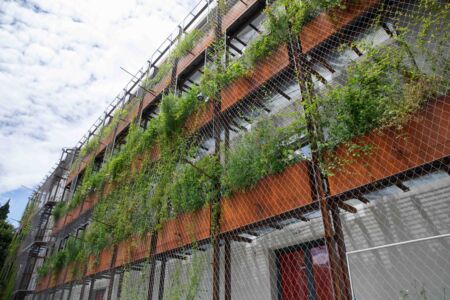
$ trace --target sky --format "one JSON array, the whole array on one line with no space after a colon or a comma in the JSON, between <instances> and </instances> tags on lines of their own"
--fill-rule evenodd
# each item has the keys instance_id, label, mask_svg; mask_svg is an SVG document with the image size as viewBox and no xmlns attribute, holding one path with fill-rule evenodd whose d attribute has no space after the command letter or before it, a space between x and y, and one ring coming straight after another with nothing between
<instances>
[{"instance_id":1,"label":"sky","mask_svg":"<svg viewBox=\"0 0 450 300\"><path fill-rule=\"evenodd\" d=\"M59 0L4 1L0 2L0 205L11 198L10 221L20 218L32 188L36 187L58 160L63 147L73 147L106 107L122 89L131 77L119 68L123 67L133 73L145 64L153 52L175 28L199 0L79 0L75 1Z\"/></svg>"}]
</instances>

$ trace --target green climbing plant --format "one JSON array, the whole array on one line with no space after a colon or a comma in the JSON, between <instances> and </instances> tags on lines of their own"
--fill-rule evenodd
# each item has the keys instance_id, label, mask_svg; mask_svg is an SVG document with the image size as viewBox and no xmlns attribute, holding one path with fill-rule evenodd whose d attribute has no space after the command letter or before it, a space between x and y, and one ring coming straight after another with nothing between
<instances>
[{"instance_id":1,"label":"green climbing plant","mask_svg":"<svg viewBox=\"0 0 450 300\"><path fill-rule=\"evenodd\" d=\"M227 157L227 163L224 168L222 179L222 184L225 195L229 195L233 192L243 190L253 186L260 180L266 176L280 172L290 165L303 159L298 150L301 146L298 133L304 131L304 120L301 118L286 127L277 127L269 120L264 120L258 123L254 129L244 135L241 139L230 151Z\"/></svg>"},{"instance_id":2,"label":"green climbing plant","mask_svg":"<svg viewBox=\"0 0 450 300\"><path fill-rule=\"evenodd\" d=\"M307 136L304 115L298 112L290 125L281 127L266 119L252 126L252 130L234 141L223 167L214 154L197 160L193 159L197 150L197 137L186 130L186 122L193 115L202 113L204 106L197 98L202 93L215 101L223 88L238 78L248 75L254 64L270 54L283 42L287 42L289 30L300 31L315 15L324 10L344 8L341 1L295 1L279 0L267 10L268 17L265 33L248 47L241 58L224 65L223 39L216 42L211 55L216 61L206 67L199 86L195 86L188 92L182 94L170 93L163 96L158 117L152 119L145 130L134 124L130 125L125 143L99 170L95 170L92 162L85 170L79 187L68 205L56 209L55 214L60 216L83 201L89 194L95 192L100 199L93 211L94 220L77 246L69 246L78 251L76 255L74 251L67 248L48 260L41 272L49 273L72 261L82 263L91 255L97 256L107 246L121 241L136 233L144 235L150 231L160 229L164 221L180 213L197 210L218 197L217 182L221 183L221 195L229 196L238 191L249 189L265 177L282 171L287 167L305 158L299 150L303 146L302 137ZM305 107L306 110L316 109L320 127L325 135L319 146L326 152L346 143L350 144L353 138L384 127L399 128L429 99L448 93L448 61L433 64L437 71L427 72L419 69L412 63L410 46L404 32L397 37L398 43L377 48L370 45L357 45L366 52L365 57L352 63L345 71L347 79L343 85L330 87L326 92L315 96L314 107ZM180 42L181 46L173 57L177 57L188 51L199 37L194 33L186 41ZM174 289L175 295L194 295L199 276L193 277L191 288ZM419 31L419 36L428 39L435 36L427 30ZM363 145L357 151L370 152L370 145ZM107 184L113 188L115 192L105 191ZM431 62L437 54L432 52L428 58ZM213 213L218 212L217 203L213 203ZM428 28L433 27L427 20L422 20ZM428 43L424 42L422 52L426 51ZM156 148L159 155L153 155Z\"/></svg>"}]
</instances>

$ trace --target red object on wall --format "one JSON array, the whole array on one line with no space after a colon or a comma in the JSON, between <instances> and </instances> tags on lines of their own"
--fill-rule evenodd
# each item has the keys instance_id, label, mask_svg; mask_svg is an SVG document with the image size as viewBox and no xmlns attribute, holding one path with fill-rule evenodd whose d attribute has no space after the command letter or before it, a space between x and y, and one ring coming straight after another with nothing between
<instances>
[{"instance_id":1,"label":"red object on wall","mask_svg":"<svg viewBox=\"0 0 450 300\"><path fill-rule=\"evenodd\" d=\"M308 300L307 273L306 274L307 268L305 262L305 258L303 249L302 249L287 253L281 255L279 260L280 264L281 282L281 295L283 300Z\"/></svg>"},{"instance_id":2,"label":"red object on wall","mask_svg":"<svg viewBox=\"0 0 450 300\"><path fill-rule=\"evenodd\" d=\"M320 300L324 300L333 299L333 289L328 255L326 246L322 245L310 245L297 246L293 249L282 250L278 255L279 277L279 299L286 300L307 300L311 299Z\"/></svg>"},{"instance_id":3,"label":"red object on wall","mask_svg":"<svg viewBox=\"0 0 450 300\"><path fill-rule=\"evenodd\" d=\"M331 279L331 274L328 256L326 245L311 248L310 250L312 265L312 269L314 280L314 284L316 295L315 299L320 300L324 300L333 299L333 287Z\"/></svg>"}]
</instances>

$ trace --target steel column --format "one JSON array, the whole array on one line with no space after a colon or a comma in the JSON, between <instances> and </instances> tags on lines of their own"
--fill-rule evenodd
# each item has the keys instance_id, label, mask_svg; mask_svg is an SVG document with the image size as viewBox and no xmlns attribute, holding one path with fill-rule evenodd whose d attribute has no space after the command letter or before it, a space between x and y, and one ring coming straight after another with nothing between
<instances>
[{"instance_id":1,"label":"steel column","mask_svg":"<svg viewBox=\"0 0 450 300\"><path fill-rule=\"evenodd\" d=\"M166 262L166 258L162 258L161 264L160 275L159 289L158 298L159 300L163 300L164 298L164 288L165 276Z\"/></svg>"}]
</instances>

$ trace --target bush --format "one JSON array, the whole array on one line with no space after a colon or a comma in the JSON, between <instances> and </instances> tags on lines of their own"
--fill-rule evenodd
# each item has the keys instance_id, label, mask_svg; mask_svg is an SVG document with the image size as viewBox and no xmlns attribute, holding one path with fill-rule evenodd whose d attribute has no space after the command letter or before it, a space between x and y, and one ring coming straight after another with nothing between
<instances>
[{"instance_id":1,"label":"bush","mask_svg":"<svg viewBox=\"0 0 450 300\"><path fill-rule=\"evenodd\" d=\"M54 219L56 223L65 212L65 207L66 209L65 202L58 202L55 206L52 211L52 214L54 218Z\"/></svg>"},{"instance_id":2,"label":"bush","mask_svg":"<svg viewBox=\"0 0 450 300\"><path fill-rule=\"evenodd\" d=\"M341 143L351 140L353 137L362 135L376 128L381 129L387 127L401 127L416 110L428 99L436 96L439 92L439 87L442 86L441 79L421 73L413 66L407 63L407 54L404 49L392 46L388 46L375 49L370 47L366 58L349 66L347 73L347 80L342 86L331 88L324 96L317 98L320 108L320 119L322 128L326 130L327 140L323 146L330 149Z\"/></svg>"},{"instance_id":3,"label":"bush","mask_svg":"<svg viewBox=\"0 0 450 300\"><path fill-rule=\"evenodd\" d=\"M300 160L301 156L294 151L300 146L297 142L289 143L289 139L295 135L300 133L302 129L295 123L288 127L284 128L276 128L271 122L267 120L256 125L258 126L250 132L244 135L234 148L230 150L222 179L222 183L225 195L229 195L233 191L246 189L255 185L261 179L269 175L280 172L287 166Z\"/></svg>"},{"instance_id":4,"label":"bush","mask_svg":"<svg viewBox=\"0 0 450 300\"><path fill-rule=\"evenodd\" d=\"M218 194L216 184L220 174L221 165L214 156L205 156L193 165L187 164L181 165L177 171L173 179L173 182L168 189L170 199L176 214L188 211L194 211L200 208L205 204L217 198Z\"/></svg>"}]
</instances>

